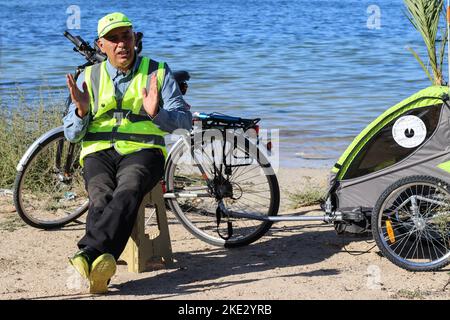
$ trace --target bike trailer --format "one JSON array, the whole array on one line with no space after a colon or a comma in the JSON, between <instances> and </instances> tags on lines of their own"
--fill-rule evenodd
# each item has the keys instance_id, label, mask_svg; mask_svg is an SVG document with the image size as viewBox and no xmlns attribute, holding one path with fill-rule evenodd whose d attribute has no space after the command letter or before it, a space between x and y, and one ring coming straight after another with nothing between
<instances>
[{"instance_id":1,"label":"bike trailer","mask_svg":"<svg viewBox=\"0 0 450 320\"><path fill-rule=\"evenodd\" d=\"M346 231L353 233L367 231L370 226L370 216L377 201L385 190L399 179L411 176L423 175L435 177L450 183L450 114L448 98L448 86L432 86L418 92L387 110L365 128L353 141L339 159L332 169L330 179L327 203L329 210L342 212L344 222L334 223L338 232Z\"/></svg>"}]
</instances>

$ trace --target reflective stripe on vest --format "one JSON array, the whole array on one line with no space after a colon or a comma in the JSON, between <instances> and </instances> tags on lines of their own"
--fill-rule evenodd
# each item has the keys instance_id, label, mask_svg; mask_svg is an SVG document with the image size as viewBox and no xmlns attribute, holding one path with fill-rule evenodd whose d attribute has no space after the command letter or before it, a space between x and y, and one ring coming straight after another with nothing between
<instances>
[{"instance_id":1,"label":"reflective stripe on vest","mask_svg":"<svg viewBox=\"0 0 450 320\"><path fill-rule=\"evenodd\" d=\"M88 154L113 147L121 154L129 154L145 148L160 148L165 156L167 155L164 139L165 132L155 125L147 115L142 105L142 89L148 85L150 67L150 59L143 57L138 68L121 100L116 100L114 85L106 69L106 61L86 68L85 73L85 81L87 85L90 97L90 104L91 120L86 134L82 142L82 149L80 155L80 163L83 167L83 160ZM163 61L157 65L157 85L160 92L164 80L165 70Z\"/></svg>"}]
</instances>

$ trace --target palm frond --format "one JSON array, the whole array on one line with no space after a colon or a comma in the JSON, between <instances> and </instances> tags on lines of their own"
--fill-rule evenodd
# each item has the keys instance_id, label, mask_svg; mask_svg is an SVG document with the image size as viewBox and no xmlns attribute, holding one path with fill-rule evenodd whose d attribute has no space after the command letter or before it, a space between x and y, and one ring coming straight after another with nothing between
<instances>
[{"instance_id":1,"label":"palm frond","mask_svg":"<svg viewBox=\"0 0 450 320\"><path fill-rule=\"evenodd\" d=\"M407 11L407 17L416 30L420 33L426 46L430 66L434 77L431 80L433 84L442 84L442 71L443 57L445 53L445 45L440 48L438 57L436 49L436 44L439 28L439 24L443 7L444 0L404 0ZM419 56L411 48L410 50L429 77L428 69L423 67L424 65Z\"/></svg>"},{"instance_id":2,"label":"palm frond","mask_svg":"<svg viewBox=\"0 0 450 320\"><path fill-rule=\"evenodd\" d=\"M447 47L448 37L448 33L449 31L446 25L444 28L441 28L441 33L442 37L441 40L441 44L439 52L439 67L442 71L444 62L445 55L445 51ZM445 13L441 16L443 16L444 21L446 21L446 15Z\"/></svg>"},{"instance_id":3,"label":"palm frond","mask_svg":"<svg viewBox=\"0 0 450 320\"><path fill-rule=\"evenodd\" d=\"M427 76L433 84L433 79L429 72L427 68L420 57L412 48L408 47L407 48L413 55L421 66L422 68L425 72Z\"/></svg>"}]
</instances>

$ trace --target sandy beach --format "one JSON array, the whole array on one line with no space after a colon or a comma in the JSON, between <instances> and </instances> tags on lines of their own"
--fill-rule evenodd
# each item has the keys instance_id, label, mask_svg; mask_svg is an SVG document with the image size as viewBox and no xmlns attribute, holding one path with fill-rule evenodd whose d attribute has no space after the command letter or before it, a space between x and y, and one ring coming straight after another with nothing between
<instances>
[{"instance_id":1,"label":"sandy beach","mask_svg":"<svg viewBox=\"0 0 450 320\"><path fill-rule=\"evenodd\" d=\"M169 211L168 215L174 265L168 269L156 264L153 270L138 274L128 272L126 265L120 264L110 286L110 292L106 295L87 295L87 285L68 264L67 258L75 252L77 240L84 234L84 224L71 224L59 230L43 231L25 225L15 213L11 195L3 195L0 199L0 299L173 299L194 300L198 299L217 300L238 299L265 300L336 299L340 300L359 299L450 299L449 266L439 272L421 273L409 272L399 268L380 255L379 251L370 237L365 238L348 235L337 235L332 226L321 223L279 222L262 238L249 246L232 250L214 247L200 241L186 231ZM293 214L306 209L317 210L318 207L293 209L287 193L302 189L302 185L326 187L328 170L320 169L281 169L278 174L282 196L280 214Z\"/></svg>"}]
</instances>

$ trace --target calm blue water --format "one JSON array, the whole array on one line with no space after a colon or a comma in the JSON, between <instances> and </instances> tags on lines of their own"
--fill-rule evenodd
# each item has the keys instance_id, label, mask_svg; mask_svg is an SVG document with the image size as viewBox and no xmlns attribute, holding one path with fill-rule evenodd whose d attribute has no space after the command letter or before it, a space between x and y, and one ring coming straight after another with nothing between
<instances>
[{"instance_id":1,"label":"calm blue water","mask_svg":"<svg viewBox=\"0 0 450 320\"><path fill-rule=\"evenodd\" d=\"M220 1L146 1L139 5L132 1L108 1L106 6L102 1L21 1L11 0L0 3L0 93L3 104L11 103L11 96L20 86L31 103L42 94L53 99L62 99L65 88L64 74L73 71L75 66L83 62L83 58L72 51L72 46L62 35L70 15L66 11L71 4L80 7L80 29L70 31L92 42L96 35L97 19L112 11L124 11L134 23L135 29L144 32L144 54L158 60L166 61L173 70L184 69L191 73L190 87L186 99L193 107L194 111L209 112L216 111L246 117L262 117L262 128L280 129L281 165L295 167L327 166L333 163L356 135L385 109L429 84L428 80L406 47L411 46L424 54L422 40L403 14L402 0L278 1L261 0L253 1L224 0ZM377 5L381 10L380 29L368 29L367 24L370 14L366 11L370 5Z\"/></svg>"}]
</instances>

